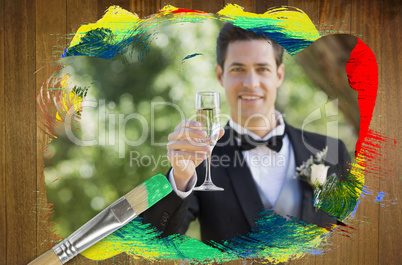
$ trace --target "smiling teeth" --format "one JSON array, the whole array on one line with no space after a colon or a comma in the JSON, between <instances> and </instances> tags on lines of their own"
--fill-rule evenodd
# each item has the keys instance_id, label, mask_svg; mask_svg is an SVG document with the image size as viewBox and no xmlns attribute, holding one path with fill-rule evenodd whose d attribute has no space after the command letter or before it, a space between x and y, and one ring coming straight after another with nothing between
<instances>
[{"instance_id":1,"label":"smiling teeth","mask_svg":"<svg viewBox=\"0 0 402 265\"><path fill-rule=\"evenodd\" d=\"M242 99L251 99L249 100L259 99L259 97L253 96L241 96Z\"/></svg>"}]
</instances>

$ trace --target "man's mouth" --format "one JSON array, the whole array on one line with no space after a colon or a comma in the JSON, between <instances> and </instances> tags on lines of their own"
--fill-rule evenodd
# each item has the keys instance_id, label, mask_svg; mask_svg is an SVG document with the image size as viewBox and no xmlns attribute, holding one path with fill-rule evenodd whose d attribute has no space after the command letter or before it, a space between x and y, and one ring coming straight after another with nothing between
<instances>
[{"instance_id":1,"label":"man's mouth","mask_svg":"<svg viewBox=\"0 0 402 265\"><path fill-rule=\"evenodd\" d=\"M261 97L263 96L253 95L241 95L240 94L239 99L247 101L255 101L263 98Z\"/></svg>"}]
</instances>

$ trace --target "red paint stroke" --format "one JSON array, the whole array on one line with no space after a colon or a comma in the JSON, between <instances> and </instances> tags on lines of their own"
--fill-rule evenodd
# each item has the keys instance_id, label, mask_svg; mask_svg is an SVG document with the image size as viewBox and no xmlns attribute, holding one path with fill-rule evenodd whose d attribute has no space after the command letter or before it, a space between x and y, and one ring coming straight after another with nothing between
<instances>
[{"instance_id":1,"label":"red paint stroke","mask_svg":"<svg viewBox=\"0 0 402 265\"><path fill-rule=\"evenodd\" d=\"M185 9L180 9L179 7L179 9L172 11L168 12L171 13L193 13L204 14L208 14L208 12L200 11ZM162 13L167 11L160 11L157 13Z\"/></svg>"},{"instance_id":2,"label":"red paint stroke","mask_svg":"<svg viewBox=\"0 0 402 265\"><path fill-rule=\"evenodd\" d=\"M369 126L372 119L377 94L378 84L378 71L377 62L374 54L368 46L359 39L355 47L352 51L350 57L346 65L346 71L348 78L349 85L358 92L358 98L360 110L360 127L359 138L356 144L356 154L360 153L363 144L366 140L369 130Z\"/></svg>"},{"instance_id":3,"label":"red paint stroke","mask_svg":"<svg viewBox=\"0 0 402 265\"><path fill-rule=\"evenodd\" d=\"M354 232L358 231L359 230L342 222L338 222L338 227L336 228L336 232L338 233L342 236L349 238L353 240L352 235L353 237Z\"/></svg>"},{"instance_id":4,"label":"red paint stroke","mask_svg":"<svg viewBox=\"0 0 402 265\"><path fill-rule=\"evenodd\" d=\"M385 182L387 176L394 173L394 169L384 168L383 166L380 171L379 161L386 161L386 159L382 156L387 153L387 148L396 148L396 140L385 136L376 131L369 129L366 135L366 138L362 145L362 149L365 150L364 157L365 157L364 161L360 162L360 165L364 167L364 171L367 173L375 173L377 178Z\"/></svg>"},{"instance_id":5,"label":"red paint stroke","mask_svg":"<svg viewBox=\"0 0 402 265\"><path fill-rule=\"evenodd\" d=\"M367 163L370 162L384 160L383 155L386 150L383 144L391 144L395 149L396 145L396 140L382 135L378 132L368 129L373 116L373 112L377 95L378 85L378 71L377 62L374 54L368 46L359 39L351 54L346 66L346 72L348 77L349 85L358 92L358 97L360 112L360 127L359 138L356 144L356 155L364 150L364 160L358 161L359 164L364 167L364 172L376 172L381 180L385 180L384 177L394 171L390 169L379 168L378 163Z\"/></svg>"}]
</instances>

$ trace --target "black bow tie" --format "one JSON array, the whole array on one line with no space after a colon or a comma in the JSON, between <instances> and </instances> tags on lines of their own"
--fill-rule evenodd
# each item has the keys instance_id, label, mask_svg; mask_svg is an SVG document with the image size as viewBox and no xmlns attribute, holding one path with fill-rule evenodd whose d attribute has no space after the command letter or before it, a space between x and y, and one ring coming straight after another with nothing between
<instances>
[{"instance_id":1,"label":"black bow tie","mask_svg":"<svg viewBox=\"0 0 402 265\"><path fill-rule=\"evenodd\" d=\"M233 131L235 136L239 138L241 142L240 147L242 151L247 151L256 148L257 146L261 146L265 145L266 146L270 149L279 153L282 147L284 134L280 135L274 136L267 140L257 140L246 134L238 134L234 129Z\"/></svg>"}]
</instances>

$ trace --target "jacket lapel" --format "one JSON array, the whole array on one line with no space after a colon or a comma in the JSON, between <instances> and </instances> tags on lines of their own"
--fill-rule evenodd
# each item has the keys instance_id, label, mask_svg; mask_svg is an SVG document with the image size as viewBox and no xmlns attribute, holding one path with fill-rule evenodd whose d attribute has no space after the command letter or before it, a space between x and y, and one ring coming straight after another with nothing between
<instances>
[{"instance_id":1,"label":"jacket lapel","mask_svg":"<svg viewBox=\"0 0 402 265\"><path fill-rule=\"evenodd\" d=\"M305 146L303 143L302 133L301 130L296 129L290 125L286 124L287 130L288 135L294 151L295 156L296 166L297 167L299 166L313 155Z\"/></svg>"},{"instance_id":2,"label":"jacket lapel","mask_svg":"<svg viewBox=\"0 0 402 265\"><path fill-rule=\"evenodd\" d=\"M313 153L308 150L304 144L301 130L296 129L290 125L286 124L287 128L287 132L294 151L295 159L296 163L296 167L298 167L304 162L308 160ZM302 191L301 214L300 219L306 222L310 223L314 223L312 219L317 216L315 212L314 208L312 204L313 194L314 190L309 184L303 181L300 181Z\"/></svg>"},{"instance_id":3,"label":"jacket lapel","mask_svg":"<svg viewBox=\"0 0 402 265\"><path fill-rule=\"evenodd\" d=\"M232 160L230 166L226 168L233 186L233 188L242 209L250 226L254 226L255 222L254 220L264 208L254 181L249 168L243 157L242 153L235 140L232 129L228 126L226 126L225 134L221 139L226 143L223 147L223 153L228 155Z\"/></svg>"}]
</instances>

